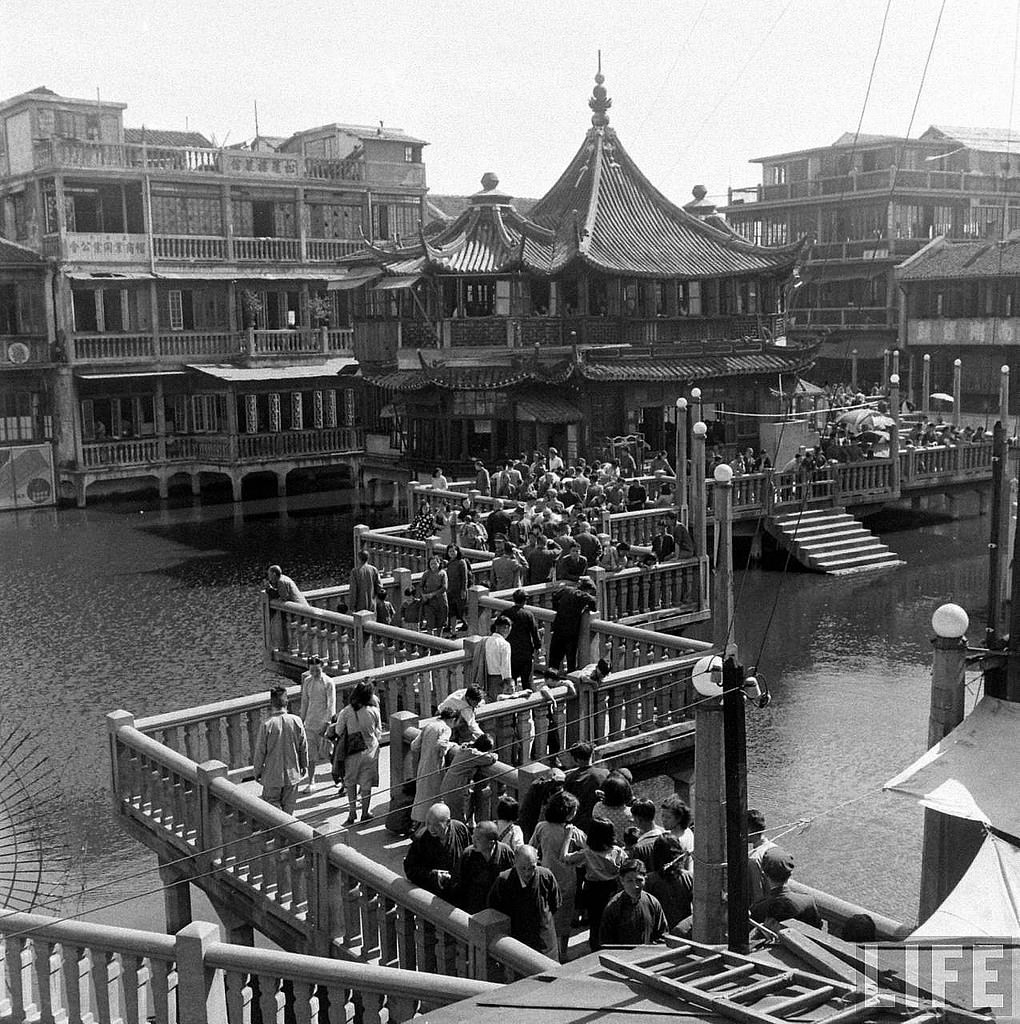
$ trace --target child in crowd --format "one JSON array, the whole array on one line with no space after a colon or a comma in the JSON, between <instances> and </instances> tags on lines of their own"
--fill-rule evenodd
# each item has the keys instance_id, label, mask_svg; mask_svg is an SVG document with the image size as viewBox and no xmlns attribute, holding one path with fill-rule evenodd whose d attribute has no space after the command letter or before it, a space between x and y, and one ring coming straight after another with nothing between
<instances>
[{"instance_id":1,"label":"child in crowd","mask_svg":"<svg viewBox=\"0 0 1020 1024\"><path fill-rule=\"evenodd\" d=\"M380 587L376 590L374 602L376 621L387 625L392 623L395 615L395 611L392 604L388 599L384 588Z\"/></svg>"},{"instance_id":2,"label":"child in crowd","mask_svg":"<svg viewBox=\"0 0 1020 1024\"><path fill-rule=\"evenodd\" d=\"M496 823L498 832L497 840L506 844L514 851L525 844L522 829L517 823L519 812L519 803L514 797L502 796L497 800L497 818Z\"/></svg>"},{"instance_id":3,"label":"child in crowd","mask_svg":"<svg viewBox=\"0 0 1020 1024\"><path fill-rule=\"evenodd\" d=\"M419 584L404 590L404 598L400 607L400 624L407 627L416 627L420 624L422 605L422 598Z\"/></svg>"},{"instance_id":4,"label":"child in crowd","mask_svg":"<svg viewBox=\"0 0 1020 1024\"><path fill-rule=\"evenodd\" d=\"M621 774L614 772L608 776L597 794L599 798L592 811L592 817L609 820L614 826L617 836L622 838L627 828L635 824L630 806L633 802L633 794L629 781Z\"/></svg>"},{"instance_id":5,"label":"child in crowd","mask_svg":"<svg viewBox=\"0 0 1020 1024\"><path fill-rule=\"evenodd\" d=\"M587 911L590 933L589 943L592 951L597 951L600 947L598 939L604 908L618 889L620 867L625 858L624 849L616 843L616 833L612 822L604 818L595 817L587 834L587 843L581 850L574 852L564 851L563 858L567 864L583 866L585 875L582 890L582 900Z\"/></svg>"}]
</instances>

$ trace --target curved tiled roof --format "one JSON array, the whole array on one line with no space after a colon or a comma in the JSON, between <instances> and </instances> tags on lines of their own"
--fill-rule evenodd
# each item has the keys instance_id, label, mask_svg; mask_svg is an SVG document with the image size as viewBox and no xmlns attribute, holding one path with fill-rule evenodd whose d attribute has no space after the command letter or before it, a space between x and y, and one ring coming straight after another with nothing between
<instances>
[{"instance_id":1,"label":"curved tiled roof","mask_svg":"<svg viewBox=\"0 0 1020 1024\"><path fill-rule=\"evenodd\" d=\"M559 225L572 220L576 225L576 257L596 269L611 274L657 278L689 278L761 273L786 273L791 269L804 245L803 241L782 247L762 247L749 243L681 209L652 185L625 151L614 130L604 125L590 128L584 143L559 179L531 211L531 218L546 225Z\"/></svg>"},{"instance_id":2,"label":"curved tiled roof","mask_svg":"<svg viewBox=\"0 0 1020 1024\"><path fill-rule=\"evenodd\" d=\"M941 238L934 240L902 263L895 273L899 280L912 282L916 281L946 279L970 279L1020 275L1020 239L1009 238L1001 241L993 239L957 241Z\"/></svg>"},{"instance_id":3,"label":"curved tiled roof","mask_svg":"<svg viewBox=\"0 0 1020 1024\"><path fill-rule=\"evenodd\" d=\"M649 182L622 146L604 113L610 105L599 75L591 106L598 110L583 145L553 187L525 215L514 209L509 196L497 191L495 179L470 199L468 208L447 225L411 246L390 249L368 245L367 256L393 274L419 273L429 269L447 273L494 273L523 269L536 274L555 275L577 261L605 274L656 279L690 279L758 274L783 276L791 271L807 240L780 247L764 247L748 242L718 218L702 219L671 202ZM365 262L363 253L344 262Z\"/></svg>"},{"instance_id":4,"label":"curved tiled roof","mask_svg":"<svg viewBox=\"0 0 1020 1024\"><path fill-rule=\"evenodd\" d=\"M417 245L389 248L368 244L367 251L391 274L412 274L431 269L441 272L468 274L489 274L525 268L539 273L546 272L554 260L556 241L554 232L530 221L511 206L509 198L491 189L471 197L471 204L453 222L430 236L422 235Z\"/></svg>"},{"instance_id":5,"label":"curved tiled roof","mask_svg":"<svg viewBox=\"0 0 1020 1024\"><path fill-rule=\"evenodd\" d=\"M732 351L725 353L699 352L682 354L650 353L646 356L581 360L526 368L515 366L478 367L458 366L425 366L421 369L395 371L378 375L365 374L364 380L372 384L399 392L413 392L432 387L442 390L485 390L525 384L566 384L630 382L694 382L720 378L798 374L811 366L817 356L818 344L795 347L767 346L761 344L735 345Z\"/></svg>"}]
</instances>

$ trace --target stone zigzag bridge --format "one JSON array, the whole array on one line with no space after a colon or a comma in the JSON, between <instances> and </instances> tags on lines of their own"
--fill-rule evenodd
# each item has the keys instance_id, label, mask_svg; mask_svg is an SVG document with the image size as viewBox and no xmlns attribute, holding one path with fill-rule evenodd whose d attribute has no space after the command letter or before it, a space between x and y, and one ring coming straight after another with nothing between
<instances>
[{"instance_id":1,"label":"stone zigzag bridge","mask_svg":"<svg viewBox=\"0 0 1020 1024\"><path fill-rule=\"evenodd\" d=\"M265 692L140 720L123 710L108 715L114 816L128 831L158 854L171 937L20 915L0 916L4 957L0 973L0 1019L24 1021L272 1021L400 1020L551 968L552 962L509 936L506 919L495 911L468 914L408 882L399 871L404 848L376 822L358 829L340 829L341 803L331 782L319 782L291 817L262 801L252 780L252 753L259 725L269 711ZM514 719L535 715L535 758L545 755L551 726L569 743L584 737L599 746L602 759L631 765L638 779L666 774L681 782L694 743L692 665L711 645L648 628L699 622L709 618L709 562L703 556L614 574L597 572L599 609L583 626L582 650L608 657L617 670L597 687L576 676L556 690L556 711L537 698L518 698L480 709L479 718L495 734L503 757L487 774L520 798L545 768L540 762L523 762L513 743ZM263 601L266 662L294 679L311 653L323 656L342 696L361 679L372 678L380 695L388 748L377 812L405 777L407 745L446 694L463 685L478 635L487 632L488 617L509 605L509 593L490 591L491 566L487 552L467 552L480 584L471 590L469 637L455 641L378 623L370 612L340 613L347 586L308 592L309 605ZM383 569L387 593L396 598L438 542L409 539L406 526L374 531L361 527L355 539ZM190 883L204 889L224 923L229 943L221 943L215 927L191 921ZM815 894L829 927L836 933L859 908L821 892ZM528 587L537 619L548 625L553 586ZM256 929L287 952L273 953L251 948ZM882 937L903 934L901 925L875 914ZM616 538L638 527L624 513L612 524Z\"/></svg>"}]
</instances>

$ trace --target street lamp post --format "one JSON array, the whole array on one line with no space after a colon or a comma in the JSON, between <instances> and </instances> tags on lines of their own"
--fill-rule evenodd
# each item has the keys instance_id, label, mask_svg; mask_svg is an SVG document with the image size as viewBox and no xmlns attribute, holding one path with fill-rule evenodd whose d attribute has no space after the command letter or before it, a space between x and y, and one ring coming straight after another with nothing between
<instances>
[{"instance_id":1,"label":"street lamp post","mask_svg":"<svg viewBox=\"0 0 1020 1024\"><path fill-rule=\"evenodd\" d=\"M692 472L692 503L694 507L695 531L694 529L695 552L697 557L702 558L707 552L707 537L705 475L705 442L707 431L706 425L700 420L692 426L693 441L692 448L693 461Z\"/></svg>"},{"instance_id":2,"label":"street lamp post","mask_svg":"<svg viewBox=\"0 0 1020 1024\"><path fill-rule=\"evenodd\" d=\"M934 747L963 721L965 710L965 664L967 645L965 634L969 626L969 617L963 608L954 604L945 604L936 609L931 620L935 635L932 641L934 649L928 737L928 748ZM942 902L963 875L975 852L975 834L982 831L975 823L925 808L921 870L919 920L925 921Z\"/></svg>"},{"instance_id":3,"label":"street lamp post","mask_svg":"<svg viewBox=\"0 0 1020 1024\"><path fill-rule=\"evenodd\" d=\"M676 414L675 449L675 498L678 520L686 524L688 520L687 508L688 502L687 441L687 399L683 397L678 397L675 404Z\"/></svg>"}]
</instances>

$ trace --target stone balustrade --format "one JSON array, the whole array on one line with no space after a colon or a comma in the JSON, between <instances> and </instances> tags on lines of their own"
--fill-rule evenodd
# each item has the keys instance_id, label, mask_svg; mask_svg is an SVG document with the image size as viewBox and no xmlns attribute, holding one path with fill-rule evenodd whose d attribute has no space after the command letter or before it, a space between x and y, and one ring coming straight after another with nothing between
<instances>
[{"instance_id":1,"label":"stone balustrade","mask_svg":"<svg viewBox=\"0 0 1020 1024\"><path fill-rule=\"evenodd\" d=\"M412 572L421 573L426 570L429 557L433 554L445 555L446 545L435 536L424 541L390 532L372 530L359 525L355 530L355 559L361 550L368 550L371 562L383 573L390 573L399 568L409 568ZM490 552L462 547L460 552L471 562L474 572L487 578L492 556Z\"/></svg>"},{"instance_id":2,"label":"stone balustrade","mask_svg":"<svg viewBox=\"0 0 1020 1024\"><path fill-rule=\"evenodd\" d=\"M312 1024L351 1019L377 1024L385 1011L388 1021L403 1023L417 1014L496 989L492 982L451 977L221 943L217 926L199 921L172 935L53 919L36 914L6 913L0 919L0 984L0 1016L16 1024L63 1021L67 1024L135 1024L148 1020L163 1024L179 1020L194 1024L246 1024L260 1015L265 1023L285 1019Z\"/></svg>"},{"instance_id":3,"label":"stone balustrade","mask_svg":"<svg viewBox=\"0 0 1020 1024\"><path fill-rule=\"evenodd\" d=\"M451 977L506 980L549 969L554 963L507 935L507 921L499 914L479 926L468 914L416 886L331 836L321 833L240 788L229 777L228 765L212 760L199 764L140 731L129 712L120 711L107 715L113 770L113 792L116 812L129 831L160 850L169 859L185 858L189 869L203 872L207 886L220 889L226 904L241 899L249 909L251 924L278 944L325 954L337 947L341 956L407 970L434 971Z\"/></svg>"}]
</instances>

